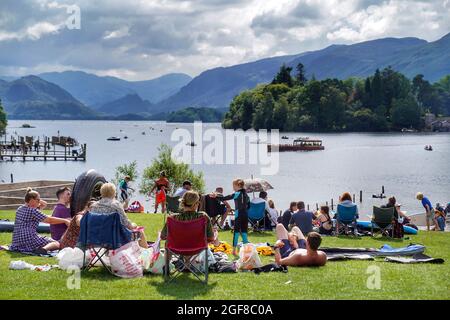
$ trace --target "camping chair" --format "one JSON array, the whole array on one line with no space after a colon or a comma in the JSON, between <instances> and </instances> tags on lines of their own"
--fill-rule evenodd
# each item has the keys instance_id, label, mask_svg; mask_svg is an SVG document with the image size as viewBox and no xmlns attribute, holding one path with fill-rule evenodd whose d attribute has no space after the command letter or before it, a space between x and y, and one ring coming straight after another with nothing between
<instances>
[{"instance_id":1,"label":"camping chair","mask_svg":"<svg viewBox=\"0 0 450 320\"><path fill-rule=\"evenodd\" d=\"M393 231L395 216L395 207L385 208L381 208L374 206L373 209L373 214L371 222L371 228L372 236L375 236L374 227L378 227L380 232L382 236L385 235L388 237L393 237ZM391 234L388 232L391 231Z\"/></svg>"},{"instance_id":2,"label":"camping chair","mask_svg":"<svg viewBox=\"0 0 450 320\"><path fill-rule=\"evenodd\" d=\"M171 281L179 276L185 271L189 271L198 279L206 284L208 281L208 267L209 269L208 258L207 223L206 217L201 217L197 219L189 221L178 221L172 216L167 216L167 237L165 245L165 260L164 277L166 282ZM171 276L169 267L171 256L176 256L181 266L175 269ZM202 270L193 263L201 253L204 253L204 270Z\"/></svg>"},{"instance_id":3,"label":"camping chair","mask_svg":"<svg viewBox=\"0 0 450 320\"><path fill-rule=\"evenodd\" d=\"M204 197L204 210L210 218L212 223L213 227L215 226L221 229L220 223L219 223L221 219L226 212L226 206L217 199L216 198L212 198L208 195L207 195L205 196Z\"/></svg>"},{"instance_id":4,"label":"camping chair","mask_svg":"<svg viewBox=\"0 0 450 320\"><path fill-rule=\"evenodd\" d=\"M336 214L335 216L336 220L336 235L340 235L342 227L344 229L346 236L348 233L349 227L353 228L354 232L356 232L357 207L355 206L350 207L342 205L343 204L338 204Z\"/></svg>"},{"instance_id":5,"label":"camping chair","mask_svg":"<svg viewBox=\"0 0 450 320\"><path fill-rule=\"evenodd\" d=\"M266 204L265 202L262 202L258 203L250 203L250 206L248 210L248 220L250 223L254 231L258 229L259 229L261 220L262 221L264 225L265 219L265 210Z\"/></svg>"},{"instance_id":6,"label":"camping chair","mask_svg":"<svg viewBox=\"0 0 450 320\"><path fill-rule=\"evenodd\" d=\"M84 251L83 264L82 270L88 270L95 265L99 261L111 274L112 272L111 267L104 261L104 257L108 255L109 251L117 249L126 244L132 241L133 232L122 225L120 219L119 213L103 214L87 212L80 221L80 233L77 245L80 249ZM86 252L87 248L91 250L93 254L93 257L90 261L86 263Z\"/></svg>"},{"instance_id":7,"label":"camping chair","mask_svg":"<svg viewBox=\"0 0 450 320\"><path fill-rule=\"evenodd\" d=\"M179 203L180 197L178 196L175 197L167 195L166 198L166 203L167 211L170 213L179 213L181 212L180 205L180 201Z\"/></svg>"}]
</instances>

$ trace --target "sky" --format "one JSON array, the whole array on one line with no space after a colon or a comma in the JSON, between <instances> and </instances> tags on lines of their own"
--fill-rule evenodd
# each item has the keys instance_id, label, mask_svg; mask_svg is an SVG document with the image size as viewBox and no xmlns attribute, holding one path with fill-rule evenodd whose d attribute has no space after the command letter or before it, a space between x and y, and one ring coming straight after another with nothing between
<instances>
[{"instance_id":1,"label":"sky","mask_svg":"<svg viewBox=\"0 0 450 320\"><path fill-rule=\"evenodd\" d=\"M292 54L321 49L332 44L350 44L385 37L416 37L430 41L435 41L450 32L450 0L417 1L413 0L256 0L198 0L192 1L166 0L0 0L0 76L20 76L53 71L80 70L101 75L108 75L130 80L141 80L150 79L169 73L180 72L195 76L208 69L233 65L273 56Z\"/></svg>"}]
</instances>

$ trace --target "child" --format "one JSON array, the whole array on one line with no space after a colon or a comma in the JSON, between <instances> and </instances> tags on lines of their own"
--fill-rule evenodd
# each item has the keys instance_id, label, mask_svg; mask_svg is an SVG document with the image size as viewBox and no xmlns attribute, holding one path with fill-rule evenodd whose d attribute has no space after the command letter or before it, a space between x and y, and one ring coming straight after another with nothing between
<instances>
[{"instance_id":1,"label":"child","mask_svg":"<svg viewBox=\"0 0 450 320\"><path fill-rule=\"evenodd\" d=\"M166 191L169 190L169 182L166 176L166 175L165 171L161 171L159 179L155 181L155 184L149 193L150 195L156 188L155 197L155 212L153 213L157 213L157 211L159 204L161 204L163 214L166 210Z\"/></svg>"},{"instance_id":2,"label":"child","mask_svg":"<svg viewBox=\"0 0 450 320\"><path fill-rule=\"evenodd\" d=\"M248 209L250 204L250 200L244 188L244 181L241 179L237 179L233 181L233 190L236 192L227 196L223 196L217 193L214 193L209 196L214 197L221 201L234 200L235 206L235 221L234 225L233 248L233 255L238 255L236 250L240 233L244 244L248 243L247 228L248 230Z\"/></svg>"}]
</instances>

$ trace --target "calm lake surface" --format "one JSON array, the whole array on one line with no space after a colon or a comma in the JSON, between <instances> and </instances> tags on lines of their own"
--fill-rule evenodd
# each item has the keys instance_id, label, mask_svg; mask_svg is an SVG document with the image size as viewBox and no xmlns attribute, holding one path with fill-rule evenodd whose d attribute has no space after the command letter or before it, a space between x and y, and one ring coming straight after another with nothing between
<instances>
[{"instance_id":1,"label":"calm lake surface","mask_svg":"<svg viewBox=\"0 0 450 320\"><path fill-rule=\"evenodd\" d=\"M316 203L323 204L333 198L335 202L341 192L348 191L358 196L359 190L363 190L363 201L360 208L363 215L371 213L371 207L386 202L372 198L372 194L379 193L384 184L386 195L395 195L408 213L422 212L420 204L415 198L415 193L420 191L428 195L433 204L437 202L446 203L450 200L450 134L404 134L396 133L382 134L360 133L338 134L282 133L292 138L300 136L322 139L326 150L315 152L288 152L279 154L279 172L275 175L261 177L259 165L241 164L225 164L217 165L199 164L193 165L194 170L204 172L207 190L214 190L216 186L224 186L226 192L231 192L231 180L236 177L248 178L252 175L267 179L275 188L269 192L269 197L273 199L278 210L286 209L291 201L302 200L314 207ZM0 162L0 181L9 182L10 173L14 173L14 182L43 179L73 180L82 172L88 169L95 169L110 179L114 176L115 168L119 165L136 160L141 173L157 154L158 146L163 143L173 146L178 142L171 141L171 133L179 127L193 132L193 124L168 124L161 122L107 121L9 121L7 135L50 136L59 134L74 137L81 143L87 143L87 162L26 161ZM204 130L214 128L224 133L219 124L204 124ZM117 142L105 141L110 136L129 137ZM151 210L149 201L143 196L137 196L138 200L145 201L146 210ZM424 145L432 145L435 151L429 152L424 150ZM36 127L28 129L20 128L24 122ZM237 153L244 152L237 147ZM260 144L261 149L267 147ZM203 141L203 146L209 144ZM139 185L139 180L133 186Z\"/></svg>"}]
</instances>

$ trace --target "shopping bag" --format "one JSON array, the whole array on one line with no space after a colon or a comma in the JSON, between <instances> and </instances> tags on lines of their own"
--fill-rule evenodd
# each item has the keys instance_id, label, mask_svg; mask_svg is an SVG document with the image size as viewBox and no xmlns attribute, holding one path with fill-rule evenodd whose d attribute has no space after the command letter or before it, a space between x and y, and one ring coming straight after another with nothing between
<instances>
[{"instance_id":1,"label":"shopping bag","mask_svg":"<svg viewBox=\"0 0 450 320\"><path fill-rule=\"evenodd\" d=\"M250 270L254 268L258 268L262 266L262 264L255 245L250 243L247 243L242 245L239 252L239 269L244 270Z\"/></svg>"},{"instance_id":2,"label":"shopping bag","mask_svg":"<svg viewBox=\"0 0 450 320\"><path fill-rule=\"evenodd\" d=\"M111 268L114 275L124 278L134 278L143 276L143 270L142 266L140 262L140 258L142 249L140 247L137 241L132 241L116 250L110 252L109 256L110 260Z\"/></svg>"}]
</instances>

